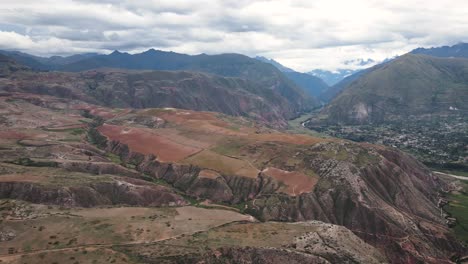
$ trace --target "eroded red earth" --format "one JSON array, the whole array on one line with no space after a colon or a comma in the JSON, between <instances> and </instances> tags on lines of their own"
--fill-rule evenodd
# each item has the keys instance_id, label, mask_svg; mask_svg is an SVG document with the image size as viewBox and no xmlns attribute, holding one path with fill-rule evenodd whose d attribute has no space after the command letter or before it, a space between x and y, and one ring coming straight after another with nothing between
<instances>
[{"instance_id":1,"label":"eroded red earth","mask_svg":"<svg viewBox=\"0 0 468 264\"><path fill-rule=\"evenodd\" d=\"M128 145L131 150L137 152L144 154L152 154L156 156L158 160L165 162L176 162L185 158L202 150L202 149L177 143L166 137L164 137L152 132L148 129L144 129L113 125L105 124L98 128L99 132L111 139Z\"/></svg>"},{"instance_id":2,"label":"eroded red earth","mask_svg":"<svg viewBox=\"0 0 468 264\"><path fill-rule=\"evenodd\" d=\"M318 181L318 178L307 175L301 172L295 171L289 171L281 170L273 167L269 167L262 171L262 173L275 179L288 186L282 191L290 195L295 196L306 192L310 192Z\"/></svg>"}]
</instances>

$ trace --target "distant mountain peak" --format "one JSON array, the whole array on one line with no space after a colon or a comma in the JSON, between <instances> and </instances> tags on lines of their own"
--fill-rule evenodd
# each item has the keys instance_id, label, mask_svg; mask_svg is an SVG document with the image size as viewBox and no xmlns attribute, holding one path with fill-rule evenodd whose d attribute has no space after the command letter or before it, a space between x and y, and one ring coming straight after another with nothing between
<instances>
[{"instance_id":1,"label":"distant mountain peak","mask_svg":"<svg viewBox=\"0 0 468 264\"><path fill-rule=\"evenodd\" d=\"M307 73L309 74L317 77L322 79L323 80L330 86L332 86L336 84L345 78L361 70L343 69L338 69L334 71L324 70L320 69L316 69L309 72Z\"/></svg>"},{"instance_id":2,"label":"distant mountain peak","mask_svg":"<svg viewBox=\"0 0 468 264\"><path fill-rule=\"evenodd\" d=\"M256 59L263 62L271 64L277 68L279 70L283 72L296 72L292 69L287 67L272 59L267 58L262 56L256 56L255 59Z\"/></svg>"},{"instance_id":3,"label":"distant mountain peak","mask_svg":"<svg viewBox=\"0 0 468 264\"><path fill-rule=\"evenodd\" d=\"M157 50L153 48L151 48L146 51L141 54L155 54L162 51L158 50Z\"/></svg>"},{"instance_id":4,"label":"distant mountain peak","mask_svg":"<svg viewBox=\"0 0 468 264\"><path fill-rule=\"evenodd\" d=\"M329 88L327 84L320 78L315 76L304 73L297 72L289 68L284 66L272 59L267 58L262 56L256 56L255 59L272 65L282 72L286 77L292 81L298 86L302 88L306 93L310 95L318 98L323 92Z\"/></svg>"},{"instance_id":5,"label":"distant mountain peak","mask_svg":"<svg viewBox=\"0 0 468 264\"><path fill-rule=\"evenodd\" d=\"M108 55L113 56L118 56L127 54L129 53L123 52L121 52L117 50L115 50L110 54Z\"/></svg>"}]
</instances>

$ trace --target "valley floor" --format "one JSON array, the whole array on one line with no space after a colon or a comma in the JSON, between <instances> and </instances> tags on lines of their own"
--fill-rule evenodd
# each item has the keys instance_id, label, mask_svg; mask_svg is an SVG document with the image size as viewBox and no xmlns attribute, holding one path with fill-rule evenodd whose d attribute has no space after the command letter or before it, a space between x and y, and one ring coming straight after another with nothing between
<instances>
[{"instance_id":1,"label":"valley floor","mask_svg":"<svg viewBox=\"0 0 468 264\"><path fill-rule=\"evenodd\" d=\"M352 125L329 125L317 123L313 121L305 121L305 126L312 130L329 136L347 139L359 142L367 142L384 145L397 148L413 155L428 166L436 170L451 170L468 172L468 116L461 115L441 116L428 116L410 117L406 120L390 121L384 124ZM317 118L317 114L311 117Z\"/></svg>"}]
</instances>

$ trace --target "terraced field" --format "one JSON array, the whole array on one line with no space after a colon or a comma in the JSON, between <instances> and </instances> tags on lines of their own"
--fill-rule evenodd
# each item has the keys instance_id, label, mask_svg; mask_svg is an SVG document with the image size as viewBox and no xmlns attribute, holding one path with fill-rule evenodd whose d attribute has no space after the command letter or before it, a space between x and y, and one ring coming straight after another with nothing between
<instances>
[{"instance_id":1,"label":"terraced field","mask_svg":"<svg viewBox=\"0 0 468 264\"><path fill-rule=\"evenodd\" d=\"M154 154L159 162L179 162L183 164L191 164L223 174L234 175L251 178L256 178L267 166L276 147L268 148L273 144L287 145L296 150L301 147L331 140L316 138L304 135L292 135L262 128L261 134L256 127L242 126L251 124L238 119L238 126L233 127L224 120L220 114L173 109L164 109L144 110L135 115L146 117L145 121L138 122L133 113L122 115L118 118L109 120L113 125L104 124L98 128L99 132L111 140L119 141L127 145L132 151L144 154ZM269 169L279 173L273 173L275 179L285 185L284 192L291 193L302 181L306 183L300 187L304 190L297 192L310 191L316 181L313 176L314 172L289 171L282 165L280 169L272 167ZM255 145L255 151L245 149L250 145ZM288 157L289 163L294 164L294 157ZM292 175L297 177L284 177L280 175ZM258 156L263 156L265 160L260 161ZM301 157L297 157L296 163L300 162Z\"/></svg>"}]
</instances>

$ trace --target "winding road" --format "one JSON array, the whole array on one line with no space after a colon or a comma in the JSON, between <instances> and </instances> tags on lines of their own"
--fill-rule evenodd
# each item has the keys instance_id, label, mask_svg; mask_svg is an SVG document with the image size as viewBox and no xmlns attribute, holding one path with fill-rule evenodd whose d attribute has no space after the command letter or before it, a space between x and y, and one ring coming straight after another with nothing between
<instances>
[{"instance_id":1,"label":"winding road","mask_svg":"<svg viewBox=\"0 0 468 264\"><path fill-rule=\"evenodd\" d=\"M451 174L435 171L432 172L436 175L438 175L447 176L462 180L467 180L468 182L468 177L462 176Z\"/></svg>"}]
</instances>

